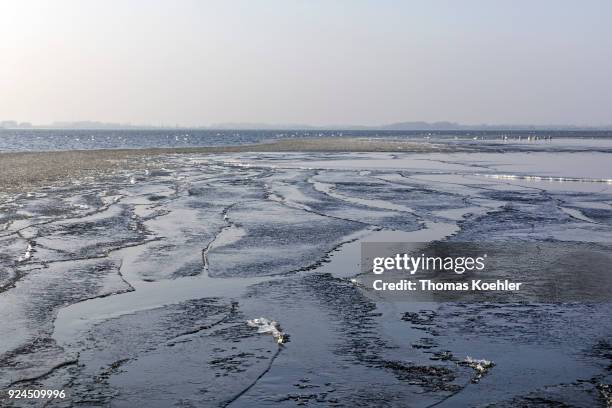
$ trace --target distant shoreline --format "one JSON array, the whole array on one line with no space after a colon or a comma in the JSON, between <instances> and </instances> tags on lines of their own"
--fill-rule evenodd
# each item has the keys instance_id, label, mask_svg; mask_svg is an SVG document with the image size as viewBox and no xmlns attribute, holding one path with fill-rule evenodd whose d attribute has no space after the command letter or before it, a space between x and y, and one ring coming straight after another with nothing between
<instances>
[{"instance_id":1,"label":"distant shoreline","mask_svg":"<svg viewBox=\"0 0 612 408\"><path fill-rule=\"evenodd\" d=\"M540 133L547 132L572 135L577 133L596 134L612 134L612 127L519 127L457 127L441 128L433 127L429 128L425 127L336 127L238 127L118 127L68 127L36 126L34 127L0 127L0 131L15 132L62 131L74 132L103 131L113 132L117 131L138 132L146 131L159 132L185 132L194 131L217 132L278 132L282 133L301 132L315 133L320 132L345 134L364 132L423 134L431 133L436 134L473 133L483 134L506 133Z\"/></svg>"}]
</instances>

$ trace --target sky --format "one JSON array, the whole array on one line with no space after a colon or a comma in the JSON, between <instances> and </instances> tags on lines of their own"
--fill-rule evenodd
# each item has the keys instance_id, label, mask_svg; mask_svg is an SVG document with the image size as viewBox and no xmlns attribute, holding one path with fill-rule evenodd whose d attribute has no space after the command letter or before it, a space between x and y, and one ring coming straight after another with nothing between
<instances>
[{"instance_id":1,"label":"sky","mask_svg":"<svg viewBox=\"0 0 612 408\"><path fill-rule=\"evenodd\" d=\"M159 0L0 0L0 120L28 121L36 124L86 120L137 124L198 126L219 123L288 123L318 125L373 125L406 121L452 121L467 124L543 124L612 125L612 1L484 0L445 1L337 0L227 0L221 1Z\"/></svg>"}]
</instances>

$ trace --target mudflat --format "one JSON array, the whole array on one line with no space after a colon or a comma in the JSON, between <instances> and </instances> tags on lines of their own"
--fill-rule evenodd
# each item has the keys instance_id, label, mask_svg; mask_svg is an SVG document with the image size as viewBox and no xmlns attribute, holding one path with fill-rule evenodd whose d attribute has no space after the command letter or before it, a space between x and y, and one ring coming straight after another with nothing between
<instances>
[{"instance_id":1,"label":"mudflat","mask_svg":"<svg viewBox=\"0 0 612 408\"><path fill-rule=\"evenodd\" d=\"M64 183L68 180L81 178L98 174L102 172L134 168L134 159L173 154L252 152L421 152L438 152L448 150L446 146L423 142L358 138L319 138L315 139L286 139L273 142L250 145L203 147L140 149L94 150L31 152L6 153L0 154L0 185L2 190L7 192Z\"/></svg>"}]
</instances>

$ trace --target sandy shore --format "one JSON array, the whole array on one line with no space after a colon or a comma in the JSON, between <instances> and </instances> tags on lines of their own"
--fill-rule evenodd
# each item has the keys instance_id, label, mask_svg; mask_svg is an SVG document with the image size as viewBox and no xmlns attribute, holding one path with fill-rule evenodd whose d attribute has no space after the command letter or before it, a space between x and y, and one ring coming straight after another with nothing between
<instances>
[{"instance_id":1,"label":"sandy shore","mask_svg":"<svg viewBox=\"0 0 612 408\"><path fill-rule=\"evenodd\" d=\"M0 192L24 191L28 189L62 183L69 179L74 179L109 171L143 167L138 159L168 154L252 152L376 152L437 152L446 150L443 146L433 144L401 141L351 138L322 138L318 139L289 139L253 145L208 147L107 150L85 150L73 151L8 153L0 154Z\"/></svg>"}]
</instances>

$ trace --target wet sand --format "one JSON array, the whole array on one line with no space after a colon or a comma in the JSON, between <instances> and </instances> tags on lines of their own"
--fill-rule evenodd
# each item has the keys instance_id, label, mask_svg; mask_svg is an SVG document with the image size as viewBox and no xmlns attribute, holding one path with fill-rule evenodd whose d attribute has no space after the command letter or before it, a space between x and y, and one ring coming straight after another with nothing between
<instances>
[{"instance_id":1,"label":"wet sand","mask_svg":"<svg viewBox=\"0 0 612 408\"><path fill-rule=\"evenodd\" d=\"M349 138L320 138L316 139L289 139L253 145L209 147L175 148L65 151L14 153L0 153L0 181L1 191L9 192L64 183L68 180L78 179L116 170L126 170L143 165L138 159L149 158L172 154L192 154L250 152L418 152L439 152L447 150L447 147L435 144L388 140ZM155 162L149 162L146 167L155 167Z\"/></svg>"},{"instance_id":2,"label":"wet sand","mask_svg":"<svg viewBox=\"0 0 612 408\"><path fill-rule=\"evenodd\" d=\"M135 150L123 158L119 152L80 152L82 169L95 176L66 186L42 188L29 194L8 194L0 212L0 318L5 336L0 336L0 407L13 403L5 398L7 389L65 389L67 397L48 402L48 407L89 406L133 407L204 406L392 406L482 406L601 406L610 384L610 304L470 303L396 302L369 289L359 267L362 242L401 242L443 240L475 242L523 239L535 244L556 237L568 246L609 240L612 218L611 195L600 182L570 181L583 176L584 165L550 172L545 160L533 160L535 153L516 155L364 153L143 154ZM259 317L277 321L284 335L282 343L246 323ZM541 178L509 179L483 175L526 173L572 176L569 181L552 183ZM56 167L78 166L65 154L29 154L33 166L52 156ZM574 155L572 163L608 163L601 153ZM120 171L99 172L87 158L106 160ZM472 362L483 360L495 363L480 371ZM7 406L41 406L35 401ZM556 152L548 158L555 163L562 157Z\"/></svg>"}]
</instances>

